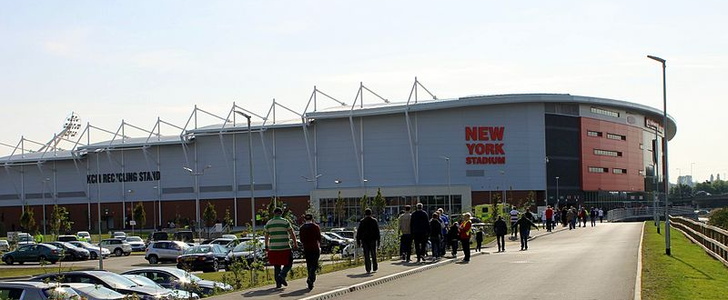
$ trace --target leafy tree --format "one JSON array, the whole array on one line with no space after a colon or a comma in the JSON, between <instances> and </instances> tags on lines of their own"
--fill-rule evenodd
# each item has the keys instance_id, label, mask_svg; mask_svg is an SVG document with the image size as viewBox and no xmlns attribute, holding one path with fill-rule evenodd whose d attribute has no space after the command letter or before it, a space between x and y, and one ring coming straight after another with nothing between
<instances>
[{"instance_id":1,"label":"leafy tree","mask_svg":"<svg viewBox=\"0 0 728 300\"><path fill-rule=\"evenodd\" d=\"M378 187L377 194L373 200L372 205L374 214L377 216L381 215L384 211L386 204L386 198L383 197L381 193L381 189L379 188Z\"/></svg>"},{"instance_id":2,"label":"leafy tree","mask_svg":"<svg viewBox=\"0 0 728 300\"><path fill-rule=\"evenodd\" d=\"M50 226L52 235L56 236L63 232L70 231L71 227L74 222L69 220L69 213L65 207L59 207L58 205L54 205L52 214L51 215Z\"/></svg>"},{"instance_id":3,"label":"leafy tree","mask_svg":"<svg viewBox=\"0 0 728 300\"><path fill-rule=\"evenodd\" d=\"M203 220L205 221L205 225L208 227L212 226L217 218L217 213L215 209L215 207L212 203L208 201L205 209L203 212Z\"/></svg>"},{"instance_id":4,"label":"leafy tree","mask_svg":"<svg viewBox=\"0 0 728 300\"><path fill-rule=\"evenodd\" d=\"M364 210L369 207L371 207L371 202L369 198L365 193L362 198L360 200L360 209L359 213L363 216Z\"/></svg>"},{"instance_id":5,"label":"leafy tree","mask_svg":"<svg viewBox=\"0 0 728 300\"><path fill-rule=\"evenodd\" d=\"M226 228L228 234L229 233L232 231L233 222L229 208L226 208L225 213L224 220L227 230Z\"/></svg>"},{"instance_id":6,"label":"leafy tree","mask_svg":"<svg viewBox=\"0 0 728 300\"><path fill-rule=\"evenodd\" d=\"M728 230L728 207L724 207L726 208L716 209L712 211L711 212L709 218L708 224L711 225L715 226Z\"/></svg>"},{"instance_id":7,"label":"leafy tree","mask_svg":"<svg viewBox=\"0 0 728 300\"><path fill-rule=\"evenodd\" d=\"M24 230L31 231L36 227L36 222L34 216L34 210L26 205L24 208L20 218L20 225Z\"/></svg>"},{"instance_id":8,"label":"leafy tree","mask_svg":"<svg viewBox=\"0 0 728 300\"><path fill-rule=\"evenodd\" d=\"M139 228L143 228L146 224L146 213L143 205L142 202L137 202L132 213L133 217L133 219L136 223Z\"/></svg>"}]
</instances>

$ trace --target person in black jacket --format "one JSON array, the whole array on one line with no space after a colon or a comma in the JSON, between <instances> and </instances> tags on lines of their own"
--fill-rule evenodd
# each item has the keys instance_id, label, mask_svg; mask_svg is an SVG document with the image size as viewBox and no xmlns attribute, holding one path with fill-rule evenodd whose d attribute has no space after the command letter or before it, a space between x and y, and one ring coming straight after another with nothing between
<instances>
[{"instance_id":1,"label":"person in black jacket","mask_svg":"<svg viewBox=\"0 0 728 300\"><path fill-rule=\"evenodd\" d=\"M429 224L429 217L427 213L423 210L423 203L416 203L417 210L411 214L411 224L410 229L415 245L415 250L417 257L417 263L424 261L424 257L426 254L426 249L427 241L430 229Z\"/></svg>"},{"instance_id":2,"label":"person in black jacket","mask_svg":"<svg viewBox=\"0 0 728 300\"><path fill-rule=\"evenodd\" d=\"M432 217L429 222L430 228L429 236L432 247L433 260L439 259L440 254L440 248L442 236L442 231L443 225L441 221L438 212L432 214Z\"/></svg>"},{"instance_id":3,"label":"person in black jacket","mask_svg":"<svg viewBox=\"0 0 728 300\"><path fill-rule=\"evenodd\" d=\"M372 271L376 272L378 268L376 253L378 247L380 243L380 232L377 219L372 217L372 212L370 208L366 208L364 213L365 217L360 222L358 227L356 236L357 244L363 248L364 260L366 272L369 273Z\"/></svg>"},{"instance_id":4,"label":"person in black jacket","mask_svg":"<svg viewBox=\"0 0 728 300\"><path fill-rule=\"evenodd\" d=\"M520 239L521 243L521 250L524 251L528 249L528 240L530 233L530 228L533 227L539 230L538 226L536 225L529 219L523 214L520 219L515 223L521 235Z\"/></svg>"},{"instance_id":5,"label":"person in black jacket","mask_svg":"<svg viewBox=\"0 0 728 300\"><path fill-rule=\"evenodd\" d=\"M457 222L453 222L448 231L447 237L449 244L451 248L451 254L453 258L457 257L458 246L459 242L459 223Z\"/></svg>"},{"instance_id":6,"label":"person in black jacket","mask_svg":"<svg viewBox=\"0 0 728 300\"><path fill-rule=\"evenodd\" d=\"M494 232L496 236L498 248L498 252L504 252L505 250L505 235L507 234L508 230L506 222L504 221L502 216L498 216L497 220L494 224Z\"/></svg>"}]
</instances>

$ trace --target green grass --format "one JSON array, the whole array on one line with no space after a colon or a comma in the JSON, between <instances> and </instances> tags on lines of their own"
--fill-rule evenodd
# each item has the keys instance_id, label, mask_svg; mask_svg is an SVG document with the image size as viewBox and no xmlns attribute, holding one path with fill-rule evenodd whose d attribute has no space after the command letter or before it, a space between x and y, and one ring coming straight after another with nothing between
<instances>
[{"instance_id":1,"label":"green grass","mask_svg":"<svg viewBox=\"0 0 728 300\"><path fill-rule=\"evenodd\" d=\"M720 262L710 256L698 245L694 244L679 231L671 229L671 256L665 255L665 235L657 234L655 227L649 222L645 222L645 233L643 244L642 299L726 299L728 295L728 268Z\"/></svg>"},{"instance_id":2,"label":"green grass","mask_svg":"<svg viewBox=\"0 0 728 300\"><path fill-rule=\"evenodd\" d=\"M36 267L30 268L0 268L0 278L6 279L7 278L14 278L26 276L30 276L68 271L77 270L81 270L94 269L90 268L70 267L57 263L54 264Z\"/></svg>"}]
</instances>

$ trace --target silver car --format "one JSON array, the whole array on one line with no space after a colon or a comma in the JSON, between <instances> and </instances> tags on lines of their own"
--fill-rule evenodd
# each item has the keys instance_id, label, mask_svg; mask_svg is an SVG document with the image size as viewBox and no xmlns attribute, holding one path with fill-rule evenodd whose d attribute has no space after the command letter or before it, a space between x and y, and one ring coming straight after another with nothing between
<instances>
[{"instance_id":1,"label":"silver car","mask_svg":"<svg viewBox=\"0 0 728 300\"><path fill-rule=\"evenodd\" d=\"M117 256L121 256L122 254L126 256L130 255L132 251L131 245L124 240L116 238L111 238L109 239L105 239L101 241L100 246L107 249L113 253Z\"/></svg>"},{"instance_id":2,"label":"silver car","mask_svg":"<svg viewBox=\"0 0 728 300\"><path fill-rule=\"evenodd\" d=\"M156 287L160 289L167 290L172 297L179 300L189 299L191 300L200 298L199 295L193 292L189 292L184 290L180 290L172 288L166 288L160 285L154 281L142 275L128 274L123 275L124 276L142 286L152 287Z\"/></svg>"},{"instance_id":3,"label":"silver car","mask_svg":"<svg viewBox=\"0 0 728 300\"><path fill-rule=\"evenodd\" d=\"M120 300L125 299L126 295L117 292L101 285L88 283L63 283L62 286L67 286L71 288L84 299L91 300Z\"/></svg>"},{"instance_id":4,"label":"silver car","mask_svg":"<svg viewBox=\"0 0 728 300\"><path fill-rule=\"evenodd\" d=\"M132 274L141 275L151 279L162 286L169 288L179 289L189 291L205 297L213 294L217 291L230 291L234 289L231 285L221 282L208 280L204 280L191 273L184 270L173 267L148 267L129 270L121 274Z\"/></svg>"},{"instance_id":5,"label":"silver car","mask_svg":"<svg viewBox=\"0 0 728 300\"><path fill-rule=\"evenodd\" d=\"M55 283L36 282L24 281L18 281L16 282L0 282L0 298L5 299L34 299L43 300L47 299L64 300L78 299L81 297L72 288L59 285Z\"/></svg>"},{"instance_id":6,"label":"silver car","mask_svg":"<svg viewBox=\"0 0 728 300\"><path fill-rule=\"evenodd\" d=\"M81 241L73 241L69 242L69 243L77 247L79 247L88 250L90 255L88 259L94 260L98 259L98 258L100 254L102 258L106 258L109 257L111 253L108 249L97 246L99 245L94 245L87 242Z\"/></svg>"}]
</instances>

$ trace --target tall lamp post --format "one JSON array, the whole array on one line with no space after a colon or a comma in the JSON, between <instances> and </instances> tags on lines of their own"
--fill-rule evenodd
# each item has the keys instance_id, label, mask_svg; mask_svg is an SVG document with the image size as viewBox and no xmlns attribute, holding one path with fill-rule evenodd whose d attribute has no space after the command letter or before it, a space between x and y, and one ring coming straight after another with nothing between
<instances>
[{"instance_id":1,"label":"tall lamp post","mask_svg":"<svg viewBox=\"0 0 728 300\"><path fill-rule=\"evenodd\" d=\"M666 60L656 56L648 55L647 57L653 60L660 62L662 66L663 88L663 149L663 164L664 174L663 178L665 198L665 240L666 248L665 252L667 255L671 255L670 234L670 225L668 209L669 178L668 171L668 144L667 139L668 135L667 131L668 123L666 105Z\"/></svg>"},{"instance_id":2,"label":"tall lamp post","mask_svg":"<svg viewBox=\"0 0 728 300\"><path fill-rule=\"evenodd\" d=\"M254 181L253 176L254 172L253 165L252 140L251 123L251 115L236 110L235 113L239 114L246 118L247 122L248 140L249 164L249 182L250 186L251 208L251 221L253 234L255 235L256 225L255 201L254 190ZM237 223L237 217L236 220Z\"/></svg>"},{"instance_id":3,"label":"tall lamp post","mask_svg":"<svg viewBox=\"0 0 728 300\"><path fill-rule=\"evenodd\" d=\"M545 190L545 206L548 206L548 167L549 159L547 155L544 160L545 164L545 169L546 167L545 174L546 174L545 178L546 183Z\"/></svg>"},{"instance_id":4,"label":"tall lamp post","mask_svg":"<svg viewBox=\"0 0 728 300\"><path fill-rule=\"evenodd\" d=\"M560 204L559 187L559 176L557 176L555 177L556 183L556 191L557 205Z\"/></svg>"},{"instance_id":5,"label":"tall lamp post","mask_svg":"<svg viewBox=\"0 0 728 300\"><path fill-rule=\"evenodd\" d=\"M158 227L161 227L162 220L161 215L161 188L158 186L154 186L153 188L155 191L156 200L154 206L153 204L154 212L154 224L155 228L154 231L156 231ZM159 222L156 221L159 220Z\"/></svg>"},{"instance_id":6,"label":"tall lamp post","mask_svg":"<svg viewBox=\"0 0 728 300\"><path fill-rule=\"evenodd\" d=\"M186 166L182 166L184 170L190 173L191 176L194 176L195 192L195 200L196 216L195 220L196 230L200 225L200 204L199 181L199 176L204 175L205 170L212 167L211 165L207 165L200 171L196 171Z\"/></svg>"},{"instance_id":7,"label":"tall lamp post","mask_svg":"<svg viewBox=\"0 0 728 300\"><path fill-rule=\"evenodd\" d=\"M127 192L128 192L130 200L130 210L129 225L131 225L132 229L132 235L134 235L134 230L136 223L136 222L134 219L134 207L133 196L134 190L130 189L129 188Z\"/></svg>"},{"instance_id":8,"label":"tall lamp post","mask_svg":"<svg viewBox=\"0 0 728 300\"><path fill-rule=\"evenodd\" d=\"M452 203L451 182L451 177L450 158L447 156L440 156L446 161L447 167L447 174L448 194L448 213L452 214L453 212L452 207Z\"/></svg>"},{"instance_id":9,"label":"tall lamp post","mask_svg":"<svg viewBox=\"0 0 728 300\"><path fill-rule=\"evenodd\" d=\"M50 178L44 178L42 181L42 193L41 191L42 197L43 221L42 223L43 227L43 234L45 237L46 233L47 222L46 211L46 203L45 199L46 185L50 180Z\"/></svg>"}]
</instances>

